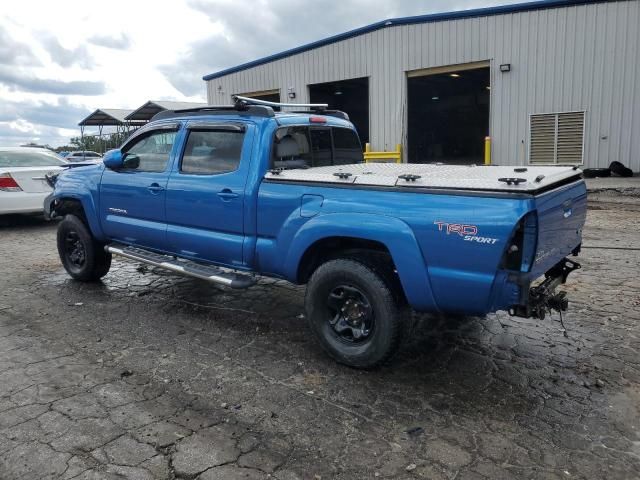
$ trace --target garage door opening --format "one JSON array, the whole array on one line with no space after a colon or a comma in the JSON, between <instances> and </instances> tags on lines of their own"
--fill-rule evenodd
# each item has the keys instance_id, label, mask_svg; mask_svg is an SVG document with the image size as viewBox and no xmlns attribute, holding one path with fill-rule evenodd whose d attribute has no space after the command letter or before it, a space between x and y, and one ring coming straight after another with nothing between
<instances>
[{"instance_id":1,"label":"garage door opening","mask_svg":"<svg viewBox=\"0 0 640 480\"><path fill-rule=\"evenodd\" d=\"M369 96L368 77L354 79L310 85L309 84L310 103L327 103L330 109L335 109L343 111L347 113L358 132L361 141L363 145L369 141Z\"/></svg>"},{"instance_id":2,"label":"garage door opening","mask_svg":"<svg viewBox=\"0 0 640 480\"><path fill-rule=\"evenodd\" d=\"M279 103L281 102L280 97L280 93L278 89L263 91L256 92L244 93L238 94L241 96L272 102ZM274 107L274 110L280 111L280 107Z\"/></svg>"},{"instance_id":3,"label":"garage door opening","mask_svg":"<svg viewBox=\"0 0 640 480\"><path fill-rule=\"evenodd\" d=\"M478 68L441 71L417 76L410 74L408 81L408 128L407 132L408 154L408 161L412 163L424 163L439 162L451 164L481 164L483 160L484 139L489 133L490 67Z\"/></svg>"}]
</instances>

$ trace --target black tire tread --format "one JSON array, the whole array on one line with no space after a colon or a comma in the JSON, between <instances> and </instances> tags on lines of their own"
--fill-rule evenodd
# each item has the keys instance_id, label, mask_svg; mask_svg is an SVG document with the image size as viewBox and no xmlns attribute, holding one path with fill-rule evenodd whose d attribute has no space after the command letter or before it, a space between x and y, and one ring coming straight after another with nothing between
<instances>
[{"instance_id":1,"label":"black tire tread","mask_svg":"<svg viewBox=\"0 0 640 480\"><path fill-rule=\"evenodd\" d=\"M67 214L58 226L57 239L57 246L60 258L63 265L70 276L77 280L87 282L97 281L103 277L109 272L111 264L111 254L104 250L104 245L94 239L89 229L83 221L78 217L71 214ZM87 258L85 267L80 271L75 271L70 268L65 260L64 245L64 233L71 228L76 231L85 245L86 255Z\"/></svg>"},{"instance_id":2,"label":"black tire tread","mask_svg":"<svg viewBox=\"0 0 640 480\"><path fill-rule=\"evenodd\" d=\"M389 335L389 346L382 356L371 362L367 361L355 362L346 358L328 347L314 327L311 312L307 311L307 319L310 329L319 340L321 345L328 355L338 362L356 368L369 369L377 367L389 361L399 348L402 340L403 328L402 317L405 309L400 306L392 287L381 273L363 261L347 257L330 260L319 266L312 275L309 281L305 297L305 305L308 306L310 302L309 296L313 294L313 287L323 276L340 272L348 272L354 274L376 291L378 297L391 312L391 331Z\"/></svg>"}]
</instances>

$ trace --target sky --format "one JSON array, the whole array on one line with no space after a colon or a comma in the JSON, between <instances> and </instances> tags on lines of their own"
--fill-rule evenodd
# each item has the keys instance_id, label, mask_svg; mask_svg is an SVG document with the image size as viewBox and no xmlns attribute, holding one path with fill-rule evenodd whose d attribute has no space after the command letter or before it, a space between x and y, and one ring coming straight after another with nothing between
<instances>
[{"instance_id":1,"label":"sky","mask_svg":"<svg viewBox=\"0 0 640 480\"><path fill-rule=\"evenodd\" d=\"M150 100L206 101L204 75L355 28L389 18L514 3L519 0L327 0L174 0L170 2L139 0L112 0L105 2L86 0L20 0L3 5L0 21L0 146L11 146L29 142L60 146L79 134L78 122L98 108L116 108L135 109Z\"/></svg>"}]
</instances>

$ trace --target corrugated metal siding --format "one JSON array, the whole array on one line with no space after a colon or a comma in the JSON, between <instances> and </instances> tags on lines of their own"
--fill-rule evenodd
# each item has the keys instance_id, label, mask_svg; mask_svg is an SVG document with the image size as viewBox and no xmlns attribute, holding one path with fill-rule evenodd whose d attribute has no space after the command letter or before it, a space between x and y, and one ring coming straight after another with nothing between
<instances>
[{"instance_id":1,"label":"corrugated metal siding","mask_svg":"<svg viewBox=\"0 0 640 480\"><path fill-rule=\"evenodd\" d=\"M393 149L395 144L406 140L406 71L485 60L491 61L491 106L490 133L493 139L493 160L498 163L522 164L528 162L530 114L586 110L584 161L587 166L606 166L613 160L621 161L637 172L640 168L640 0L629 0L463 19L411 25L393 26L268 63L207 82L208 100L212 103L229 103L231 94L240 92L279 89L284 101L288 87L294 87L297 94L296 102L309 101L307 85L359 77L369 77L370 107L370 135L374 150ZM511 63L511 72L501 74L496 67L503 63Z\"/></svg>"}]
</instances>

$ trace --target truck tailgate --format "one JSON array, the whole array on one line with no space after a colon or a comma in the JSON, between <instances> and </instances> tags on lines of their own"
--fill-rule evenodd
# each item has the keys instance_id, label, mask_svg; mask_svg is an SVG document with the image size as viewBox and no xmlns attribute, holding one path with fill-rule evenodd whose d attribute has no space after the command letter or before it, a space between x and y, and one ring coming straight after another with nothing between
<instances>
[{"instance_id":1,"label":"truck tailgate","mask_svg":"<svg viewBox=\"0 0 640 480\"><path fill-rule=\"evenodd\" d=\"M532 269L533 274L542 274L572 252L582 242L582 231L586 217L587 203L586 186L583 180L577 180L567 185L536 195L535 201L538 223L538 233L536 253Z\"/></svg>"}]
</instances>

